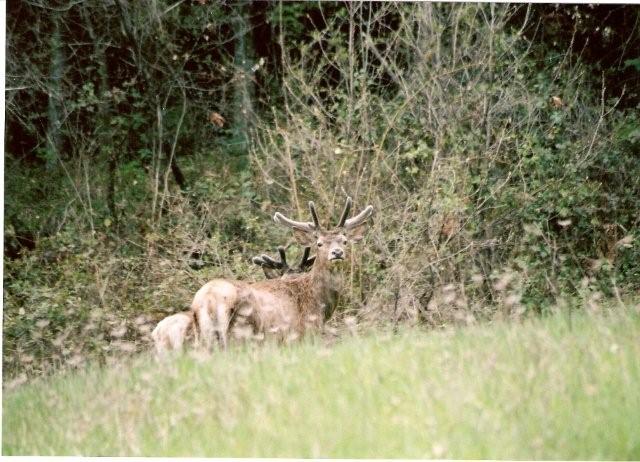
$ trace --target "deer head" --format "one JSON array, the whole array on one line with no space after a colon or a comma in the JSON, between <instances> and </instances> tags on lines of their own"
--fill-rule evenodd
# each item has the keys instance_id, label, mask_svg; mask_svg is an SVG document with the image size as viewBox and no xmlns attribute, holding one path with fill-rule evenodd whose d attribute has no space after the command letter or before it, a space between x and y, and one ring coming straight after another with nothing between
<instances>
[{"instance_id":1,"label":"deer head","mask_svg":"<svg viewBox=\"0 0 640 462\"><path fill-rule=\"evenodd\" d=\"M278 247L279 259L278 261L265 254L258 256L252 258L252 262L262 268L267 279L273 279L281 277L285 278L294 276L300 273L307 271L313 264L316 256L309 258L310 252L310 247L305 247L301 260L297 266L293 267L289 266L286 259L286 253L284 247Z\"/></svg>"},{"instance_id":2,"label":"deer head","mask_svg":"<svg viewBox=\"0 0 640 462\"><path fill-rule=\"evenodd\" d=\"M369 205L356 216L348 219L352 204L352 199L348 197L340 219L336 227L329 230L322 229L313 202L308 202L313 222L301 222L292 220L277 212L274 216L274 222L293 228L295 240L302 245L316 248L316 264L324 267L327 263L334 264L343 261L347 258L347 244L357 242L363 238L367 221L373 213L373 206Z\"/></svg>"}]
</instances>

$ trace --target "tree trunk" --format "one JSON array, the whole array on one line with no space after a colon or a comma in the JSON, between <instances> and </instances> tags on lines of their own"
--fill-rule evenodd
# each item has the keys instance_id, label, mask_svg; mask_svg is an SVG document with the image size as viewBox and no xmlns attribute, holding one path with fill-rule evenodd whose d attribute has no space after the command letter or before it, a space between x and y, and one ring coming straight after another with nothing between
<instances>
[{"instance_id":1,"label":"tree trunk","mask_svg":"<svg viewBox=\"0 0 640 462\"><path fill-rule=\"evenodd\" d=\"M232 132L239 151L246 150L253 118L253 109L254 85L252 73L253 57L252 41L247 39L250 30L248 16L248 4L241 3L236 6L235 16L233 23L235 41L234 60L235 75L234 82L234 104Z\"/></svg>"},{"instance_id":2,"label":"tree trunk","mask_svg":"<svg viewBox=\"0 0 640 462\"><path fill-rule=\"evenodd\" d=\"M61 39L60 27L59 23L60 19L58 13L53 13L52 19L53 25L53 30L50 41L51 52L50 56L51 58L49 74L48 94L47 127L47 142L48 154L46 160L48 169L52 169L60 155L61 137L60 133L61 125L61 113L60 102L62 97L61 92L61 83L64 63L63 46Z\"/></svg>"}]
</instances>

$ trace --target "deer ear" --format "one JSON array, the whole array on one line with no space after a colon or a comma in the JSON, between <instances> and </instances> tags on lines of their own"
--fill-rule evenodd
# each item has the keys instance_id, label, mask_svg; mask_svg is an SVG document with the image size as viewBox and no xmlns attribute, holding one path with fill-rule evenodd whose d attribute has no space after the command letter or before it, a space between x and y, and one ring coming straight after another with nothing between
<instances>
[{"instance_id":1,"label":"deer ear","mask_svg":"<svg viewBox=\"0 0 640 462\"><path fill-rule=\"evenodd\" d=\"M360 225L348 230L346 233L348 239L353 242L358 242L363 239L365 232L367 228L367 223L365 222Z\"/></svg>"},{"instance_id":2,"label":"deer ear","mask_svg":"<svg viewBox=\"0 0 640 462\"><path fill-rule=\"evenodd\" d=\"M312 246L315 242L315 237L313 233L306 231L296 227L293 227L294 237L299 244L305 246Z\"/></svg>"}]
</instances>

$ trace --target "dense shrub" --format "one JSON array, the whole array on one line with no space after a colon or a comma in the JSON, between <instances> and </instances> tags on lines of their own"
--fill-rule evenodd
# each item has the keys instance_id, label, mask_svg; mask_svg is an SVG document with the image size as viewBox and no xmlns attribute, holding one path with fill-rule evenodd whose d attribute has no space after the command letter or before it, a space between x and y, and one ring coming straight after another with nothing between
<instances>
[{"instance_id":1,"label":"dense shrub","mask_svg":"<svg viewBox=\"0 0 640 462\"><path fill-rule=\"evenodd\" d=\"M321 84L328 60L291 57L285 79L289 103L275 126L269 121L259 130L253 157L265 196L292 203L300 213L304 199L313 197L335 211L345 192L377 206L378 219L363 251L363 266L356 264L351 279L359 281L350 303L364 302L362 312L386 320L407 315L438 324L455 319L469 320L492 313L491 307L500 305L507 314L539 311L563 297L585 296L585 290L610 296L621 285L633 291L637 270L632 242L638 223L637 119L633 111L616 111L619 99L609 98L583 62L573 62L569 51L561 55L506 26L513 9L487 5L453 8L443 5L419 5L409 11L390 6L398 17L397 28L383 37L354 36L351 53L341 55L343 32L353 21L353 15L320 32L309 48L322 46L341 78L331 91ZM387 72L395 92L381 92L375 72Z\"/></svg>"},{"instance_id":2,"label":"dense shrub","mask_svg":"<svg viewBox=\"0 0 640 462\"><path fill-rule=\"evenodd\" d=\"M249 257L292 241L288 233L273 226L270 217L278 210L304 219L307 200L315 200L326 222L336 219L348 193L360 207L371 202L377 210L370 231L345 268L345 287L332 322L421 323L432 326L504 316L524 316L586 299L594 308L601 298L637 292L640 272L637 244L640 202L640 123L633 100L606 87L614 69L601 79L593 55L584 60L574 48L561 49L531 33L543 9L505 5L377 4L164 4L156 10L118 0L112 5L72 4L67 13L52 16L35 4L12 4L12 16L26 20L8 24L8 69L16 92L8 92L3 362L7 376L41 372L95 358L106 360L147 347L149 329L166 314L185 309L199 286L212 277L261 278ZM32 42L41 44L23 61L18 51ZM91 51L76 50L77 43L91 43ZM92 20L99 11L104 22Z\"/></svg>"}]
</instances>

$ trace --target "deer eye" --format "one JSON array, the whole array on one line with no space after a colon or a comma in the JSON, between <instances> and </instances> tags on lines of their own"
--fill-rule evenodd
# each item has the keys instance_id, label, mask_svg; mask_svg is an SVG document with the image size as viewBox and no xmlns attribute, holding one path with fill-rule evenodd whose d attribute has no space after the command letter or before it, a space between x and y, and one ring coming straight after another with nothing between
<instances>
[{"instance_id":1,"label":"deer eye","mask_svg":"<svg viewBox=\"0 0 640 462\"><path fill-rule=\"evenodd\" d=\"M321 242L317 242L317 246L320 247L322 247L323 243Z\"/></svg>"}]
</instances>

